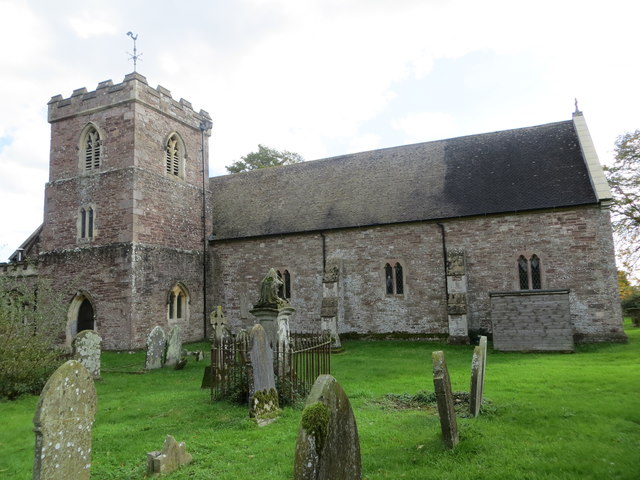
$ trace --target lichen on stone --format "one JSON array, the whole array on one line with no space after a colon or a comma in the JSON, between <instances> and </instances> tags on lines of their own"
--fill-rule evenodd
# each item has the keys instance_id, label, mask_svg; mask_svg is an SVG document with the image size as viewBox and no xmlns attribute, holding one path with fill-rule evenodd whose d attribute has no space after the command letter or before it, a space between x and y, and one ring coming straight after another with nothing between
<instances>
[{"instance_id":1,"label":"lichen on stone","mask_svg":"<svg viewBox=\"0 0 640 480\"><path fill-rule=\"evenodd\" d=\"M271 418L279 416L280 411L277 392L273 387L268 391L266 390L256 391L252 399L252 406L250 414L252 417L259 418Z\"/></svg>"},{"instance_id":2,"label":"lichen on stone","mask_svg":"<svg viewBox=\"0 0 640 480\"><path fill-rule=\"evenodd\" d=\"M308 435L312 435L315 439L316 451L319 455L323 447L328 433L330 417L329 409L323 402L317 402L307 406L303 411L301 422L302 428L306 431Z\"/></svg>"}]
</instances>

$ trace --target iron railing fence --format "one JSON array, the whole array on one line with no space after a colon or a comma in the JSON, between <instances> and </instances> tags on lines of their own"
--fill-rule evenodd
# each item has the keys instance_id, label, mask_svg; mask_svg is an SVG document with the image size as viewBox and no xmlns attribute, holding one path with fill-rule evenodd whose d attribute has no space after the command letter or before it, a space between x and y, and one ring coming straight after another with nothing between
<instances>
[{"instance_id":1,"label":"iron railing fence","mask_svg":"<svg viewBox=\"0 0 640 480\"><path fill-rule=\"evenodd\" d=\"M317 377L323 374L330 374L331 340L327 334L291 332L289 343L283 342L271 346L273 353L273 367L281 406L290 405L306 397ZM248 403L251 390L252 370L249 339L248 335L240 335L238 339L234 336L212 341L210 379L212 401L221 400L230 400L237 403Z\"/></svg>"}]
</instances>

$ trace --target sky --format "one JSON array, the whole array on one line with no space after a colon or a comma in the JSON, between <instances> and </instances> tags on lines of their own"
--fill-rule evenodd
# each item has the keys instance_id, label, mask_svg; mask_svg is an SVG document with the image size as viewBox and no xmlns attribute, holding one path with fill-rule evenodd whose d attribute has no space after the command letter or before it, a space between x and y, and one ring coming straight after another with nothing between
<instances>
[{"instance_id":1,"label":"sky","mask_svg":"<svg viewBox=\"0 0 640 480\"><path fill-rule=\"evenodd\" d=\"M210 176L226 174L225 166L263 145L299 153L308 160L386 147L569 120L578 99L602 164L610 164L617 135L640 128L640 97L636 92L640 75L638 56L640 2L633 0L585 1L561 0L526 2L507 0L141 0L0 0L4 23L0 33L0 203L3 215L0 230L0 262L5 260L42 222L44 187L48 179L50 128L47 122L47 101L56 94L68 98L75 89L95 90L99 82L110 79L119 84L132 69L133 42L127 31L137 34L138 71L154 87L161 85L171 91L174 100L185 99L210 113L214 124L210 144Z\"/></svg>"}]
</instances>

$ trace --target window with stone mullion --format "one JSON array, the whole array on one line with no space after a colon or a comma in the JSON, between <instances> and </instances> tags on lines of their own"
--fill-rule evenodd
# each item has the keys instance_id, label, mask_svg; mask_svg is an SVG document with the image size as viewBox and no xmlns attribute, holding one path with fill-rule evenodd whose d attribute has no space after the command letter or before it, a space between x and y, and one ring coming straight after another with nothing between
<instances>
[{"instance_id":1,"label":"window with stone mullion","mask_svg":"<svg viewBox=\"0 0 640 480\"><path fill-rule=\"evenodd\" d=\"M100 155L101 143L98 132L95 129L87 133L85 149L85 170L98 169L100 166Z\"/></svg>"},{"instance_id":2,"label":"window with stone mullion","mask_svg":"<svg viewBox=\"0 0 640 480\"><path fill-rule=\"evenodd\" d=\"M177 176L179 176L179 154L178 150L177 139L171 138L168 142L166 152L166 169L167 173Z\"/></svg>"}]
</instances>

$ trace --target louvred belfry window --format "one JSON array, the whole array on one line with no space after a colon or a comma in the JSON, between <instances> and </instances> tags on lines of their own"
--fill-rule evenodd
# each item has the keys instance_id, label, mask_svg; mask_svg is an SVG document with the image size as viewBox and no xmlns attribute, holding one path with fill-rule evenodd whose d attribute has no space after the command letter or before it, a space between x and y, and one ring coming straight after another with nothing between
<instances>
[{"instance_id":1,"label":"louvred belfry window","mask_svg":"<svg viewBox=\"0 0 640 480\"><path fill-rule=\"evenodd\" d=\"M167 143L166 152L166 170L167 174L176 176L180 176L180 157L179 144L177 136L173 134L169 139Z\"/></svg>"},{"instance_id":2,"label":"louvred belfry window","mask_svg":"<svg viewBox=\"0 0 640 480\"><path fill-rule=\"evenodd\" d=\"M92 170L100 168L101 163L102 143L99 133L94 126L89 127L84 136L84 170Z\"/></svg>"}]
</instances>

